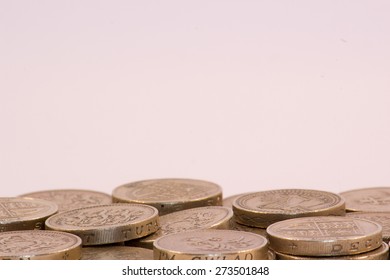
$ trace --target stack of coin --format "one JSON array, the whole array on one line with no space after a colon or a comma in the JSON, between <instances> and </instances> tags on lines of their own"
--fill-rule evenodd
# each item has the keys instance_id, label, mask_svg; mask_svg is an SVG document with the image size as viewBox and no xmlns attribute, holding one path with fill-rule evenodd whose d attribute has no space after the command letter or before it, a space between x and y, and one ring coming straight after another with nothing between
<instances>
[{"instance_id":1,"label":"stack of coin","mask_svg":"<svg viewBox=\"0 0 390 280\"><path fill-rule=\"evenodd\" d=\"M279 189L277 190L265 191L247 194L240 196L233 201L233 209L235 218L238 223L253 227L266 228L273 223L284 220L300 217L316 216L335 215L345 215L345 203L342 197L333 193L323 191L302 189Z\"/></svg>"},{"instance_id":2,"label":"stack of coin","mask_svg":"<svg viewBox=\"0 0 390 280\"><path fill-rule=\"evenodd\" d=\"M157 209L148 205L136 204L119 203L87 207L68 211L56 214L45 221L46 229L72 233L78 236L82 239L83 245L98 245L122 242L142 237L155 232L159 227L159 218Z\"/></svg>"},{"instance_id":3,"label":"stack of coin","mask_svg":"<svg viewBox=\"0 0 390 280\"><path fill-rule=\"evenodd\" d=\"M200 207L188 209L168 214L160 217L160 229L154 233L143 238L131 240L132 241L125 243L128 245L145 247L146 248L153 249L153 242L158 238L169 234L204 229L228 229L230 221L233 215L232 209L221 206L209 206L207 207Z\"/></svg>"},{"instance_id":4,"label":"stack of coin","mask_svg":"<svg viewBox=\"0 0 390 280\"><path fill-rule=\"evenodd\" d=\"M286 220L272 224L267 229L270 246L275 252L279 259L327 258L329 257L345 259L369 259L378 258L383 259L388 257L388 246L382 242L382 229L379 224L367 220L349 217L324 216L322 217L305 217Z\"/></svg>"},{"instance_id":5,"label":"stack of coin","mask_svg":"<svg viewBox=\"0 0 390 280\"><path fill-rule=\"evenodd\" d=\"M37 198L47 200L56 203L58 206L58 213L62 212L75 209L91 206L99 205L103 205L112 203L112 196L104 193L89 190L73 189L60 189L58 190L51 190L41 191L24 194L23 193L22 197L26 197Z\"/></svg>"},{"instance_id":6,"label":"stack of coin","mask_svg":"<svg viewBox=\"0 0 390 280\"><path fill-rule=\"evenodd\" d=\"M177 211L198 207L207 206L220 206L222 203L222 190L219 185L209 182L199 180L187 179L155 179L153 180L139 181L123 185L118 187L113 190L113 202L148 204L157 208L160 216Z\"/></svg>"},{"instance_id":7,"label":"stack of coin","mask_svg":"<svg viewBox=\"0 0 390 280\"><path fill-rule=\"evenodd\" d=\"M243 232L228 230L217 230L210 229L203 230L171 234L160 237L154 243L154 259L163 260L264 260L269 259L268 247L268 243L267 239L259 235L247 232Z\"/></svg>"}]
</instances>

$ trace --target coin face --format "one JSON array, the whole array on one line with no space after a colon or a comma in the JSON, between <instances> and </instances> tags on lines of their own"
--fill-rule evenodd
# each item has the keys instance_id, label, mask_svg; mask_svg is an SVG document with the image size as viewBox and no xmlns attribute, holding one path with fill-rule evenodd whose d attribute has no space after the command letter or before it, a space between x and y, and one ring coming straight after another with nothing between
<instances>
[{"instance_id":1,"label":"coin face","mask_svg":"<svg viewBox=\"0 0 390 280\"><path fill-rule=\"evenodd\" d=\"M174 233L198 230L203 229L219 228L226 229L229 227L229 222L233 215L233 211L229 208L220 206L210 206L206 207L199 207L171 213L160 217L160 229L153 234L137 240L131 241L131 244L136 241L137 245L147 248L153 248L153 242L158 238L165 235Z\"/></svg>"},{"instance_id":2,"label":"coin face","mask_svg":"<svg viewBox=\"0 0 390 280\"><path fill-rule=\"evenodd\" d=\"M62 189L60 190L51 190L35 192L22 195L22 197L29 197L42 199L56 203L58 206L58 212L62 212L75 209L80 208L97 205L103 205L112 203L112 197L107 194L99 192L87 190L73 189Z\"/></svg>"},{"instance_id":3,"label":"coin face","mask_svg":"<svg viewBox=\"0 0 390 280\"><path fill-rule=\"evenodd\" d=\"M281 189L279 190L264 191L241 196L233 201L233 209L236 220L240 223L249 226L265 228L272 223L279 221L298 217L311 216L334 215L345 215L345 203L343 198L336 194L328 192L316 190L298 189Z\"/></svg>"},{"instance_id":4,"label":"coin face","mask_svg":"<svg viewBox=\"0 0 390 280\"><path fill-rule=\"evenodd\" d=\"M177 259L184 260L236 260L247 259L251 260L258 259L269 259L267 241L264 237L252 233L227 230L217 230L210 229L204 230L171 234L158 238L154 243L154 259L171 260Z\"/></svg>"},{"instance_id":5,"label":"coin face","mask_svg":"<svg viewBox=\"0 0 390 280\"><path fill-rule=\"evenodd\" d=\"M387 260L389 256L389 247L384 241L381 246L378 248L374 250L359 254L354 255L338 256L317 257L301 256L290 255L278 252L275 252L276 256L276 259L281 260Z\"/></svg>"},{"instance_id":6,"label":"coin face","mask_svg":"<svg viewBox=\"0 0 390 280\"><path fill-rule=\"evenodd\" d=\"M346 214L347 217L357 218L369 220L377 223L381 225L382 227L382 238L384 242L389 243L390 241L390 213L384 212L351 212Z\"/></svg>"},{"instance_id":7,"label":"coin face","mask_svg":"<svg viewBox=\"0 0 390 280\"><path fill-rule=\"evenodd\" d=\"M46 231L27 230L23 231L13 231L0 233L0 259L44 259L48 260L53 259L80 259L81 255L81 240L79 237L72 234L62 232Z\"/></svg>"},{"instance_id":8,"label":"coin face","mask_svg":"<svg viewBox=\"0 0 390 280\"><path fill-rule=\"evenodd\" d=\"M185 179L156 179L154 180L150 180L135 182L117 187L113 192L113 201L118 202L139 203L151 205L155 207L159 210L160 215L191 208L206 206L217 206L222 204L222 191L221 187L213 183L199 180Z\"/></svg>"},{"instance_id":9,"label":"coin face","mask_svg":"<svg viewBox=\"0 0 390 280\"><path fill-rule=\"evenodd\" d=\"M95 246L93 247L86 247L82 248L82 260L153 260L153 251L149 249L135 247L121 246Z\"/></svg>"},{"instance_id":10,"label":"coin face","mask_svg":"<svg viewBox=\"0 0 390 280\"><path fill-rule=\"evenodd\" d=\"M45 220L50 216L56 213L58 209L57 205L55 203L39 199L25 198L11 197L9 198L0 198L0 232L15 230L43 229Z\"/></svg>"},{"instance_id":11,"label":"coin face","mask_svg":"<svg viewBox=\"0 0 390 280\"><path fill-rule=\"evenodd\" d=\"M159 226L158 211L153 207L148 205L134 204L123 204L119 203L115 204L95 206L72 210L57 214L46 220L46 229L68 232L75 234L82 238L84 245L93 245L115 243L142 237L155 232Z\"/></svg>"},{"instance_id":12,"label":"coin face","mask_svg":"<svg viewBox=\"0 0 390 280\"><path fill-rule=\"evenodd\" d=\"M346 203L346 210L349 211L379 212L390 212L390 187L377 187L373 188L367 188L351 190L350 191L339 193L345 199Z\"/></svg>"},{"instance_id":13,"label":"coin face","mask_svg":"<svg viewBox=\"0 0 390 280\"><path fill-rule=\"evenodd\" d=\"M330 216L322 217L308 217L291 219L275 223L266 228L270 245L275 251L292 255L307 256L329 256L350 255L362 253L376 249L382 244L382 229L380 225L374 222L357 218Z\"/></svg>"}]
</instances>

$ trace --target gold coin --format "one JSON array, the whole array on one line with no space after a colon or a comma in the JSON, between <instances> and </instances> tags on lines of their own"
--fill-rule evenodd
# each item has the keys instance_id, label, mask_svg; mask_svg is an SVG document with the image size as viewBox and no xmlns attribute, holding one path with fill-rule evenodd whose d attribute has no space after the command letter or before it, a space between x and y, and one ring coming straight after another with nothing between
<instances>
[{"instance_id":1,"label":"gold coin","mask_svg":"<svg viewBox=\"0 0 390 280\"><path fill-rule=\"evenodd\" d=\"M140 181L127 184L117 187L113 192L113 202L137 203L146 204L156 207L159 211L160 216L170 213L191 208L206 206L218 206L222 204L222 190L219 185L209 182L199 180L185 179L157 179L153 180Z\"/></svg>"},{"instance_id":2,"label":"gold coin","mask_svg":"<svg viewBox=\"0 0 390 280\"><path fill-rule=\"evenodd\" d=\"M268 251L268 241L262 236L247 232L243 232L228 230L220 230L208 229L203 230L171 234L158 238L154 243L154 259L165 260L256 260L261 259L265 260L269 258Z\"/></svg>"},{"instance_id":3,"label":"gold coin","mask_svg":"<svg viewBox=\"0 0 390 280\"><path fill-rule=\"evenodd\" d=\"M266 229L262 228L255 227L251 227L237 223L237 222L234 217L230 220L229 225L229 229L232 230L241 231L250 232L261 235L262 236L266 238L267 238L267 236Z\"/></svg>"},{"instance_id":4,"label":"gold coin","mask_svg":"<svg viewBox=\"0 0 390 280\"><path fill-rule=\"evenodd\" d=\"M37 198L47 200L56 203L58 206L58 213L79 208L98 205L103 205L112 203L112 199L111 195L99 192L87 190L75 189L62 189L58 190L50 190L28 193L21 196L26 197Z\"/></svg>"},{"instance_id":5,"label":"gold coin","mask_svg":"<svg viewBox=\"0 0 390 280\"><path fill-rule=\"evenodd\" d=\"M165 235L175 233L198 230L201 229L228 229L229 225L229 220L232 218L233 214L232 210L226 207L218 206L209 206L207 207L200 207L188 209L168 214L160 217L160 229L154 233L143 238L133 240L128 243L134 246L138 246L153 249L153 242L158 238Z\"/></svg>"},{"instance_id":6,"label":"gold coin","mask_svg":"<svg viewBox=\"0 0 390 280\"><path fill-rule=\"evenodd\" d=\"M156 231L159 226L158 210L153 207L148 205L134 204L123 204L119 203L107 205L92 206L59 213L46 220L46 229L68 232L79 236L82 240L84 245L94 245L114 243L120 242L142 237L150 234Z\"/></svg>"},{"instance_id":7,"label":"gold coin","mask_svg":"<svg viewBox=\"0 0 390 280\"><path fill-rule=\"evenodd\" d=\"M387 260L389 256L389 246L384 242L382 242L382 245L378 248L374 250L359 254L354 255L340 256L315 257L305 256L298 256L286 254L278 252L275 252L276 256L276 259L281 260Z\"/></svg>"},{"instance_id":8,"label":"gold coin","mask_svg":"<svg viewBox=\"0 0 390 280\"><path fill-rule=\"evenodd\" d=\"M96 246L92 247L82 247L82 260L153 260L153 250L142 248L137 247L119 246Z\"/></svg>"},{"instance_id":9,"label":"gold coin","mask_svg":"<svg viewBox=\"0 0 390 280\"><path fill-rule=\"evenodd\" d=\"M243 195L249 194L247 193L240 193L242 194L238 194L227 197L223 199L222 205L226 207L231 207L231 209L233 205L233 201L237 199L239 197Z\"/></svg>"},{"instance_id":10,"label":"gold coin","mask_svg":"<svg viewBox=\"0 0 390 280\"><path fill-rule=\"evenodd\" d=\"M390 213L386 212L350 212L345 216L350 217L364 219L372 221L377 223L381 225L382 227L382 238L384 242L389 243L390 241Z\"/></svg>"},{"instance_id":11,"label":"gold coin","mask_svg":"<svg viewBox=\"0 0 390 280\"><path fill-rule=\"evenodd\" d=\"M58 207L55 203L39 199L27 198L12 197L6 198L2 197L4 198L0 198L0 232L11 231L23 230L44 229L44 224L46 219L57 212Z\"/></svg>"},{"instance_id":12,"label":"gold coin","mask_svg":"<svg viewBox=\"0 0 390 280\"><path fill-rule=\"evenodd\" d=\"M233 201L233 211L237 222L248 226L264 228L275 222L298 217L313 216L338 215L345 215L345 203L343 198L336 194L324 191L303 189L280 189L278 190L264 191L241 196Z\"/></svg>"},{"instance_id":13,"label":"gold coin","mask_svg":"<svg viewBox=\"0 0 390 280\"><path fill-rule=\"evenodd\" d=\"M39 260L37 259L46 260L67 260L65 259L73 260L80 259L81 255L81 240L79 237L72 234L61 232L29 230L22 231L13 231L0 233L0 259L5 260Z\"/></svg>"},{"instance_id":14,"label":"gold coin","mask_svg":"<svg viewBox=\"0 0 390 280\"><path fill-rule=\"evenodd\" d=\"M352 190L340 193L341 196L345 199L346 203L346 210L349 211L377 212L390 212L390 187L375 187L371 188L365 188Z\"/></svg>"},{"instance_id":15,"label":"gold coin","mask_svg":"<svg viewBox=\"0 0 390 280\"><path fill-rule=\"evenodd\" d=\"M272 224L267 228L267 232L270 246L274 251L293 255L306 256L334 256L359 254L376 249L382 244L382 227L377 223L366 220L348 217L326 216L322 217L305 217L286 220Z\"/></svg>"}]
</instances>

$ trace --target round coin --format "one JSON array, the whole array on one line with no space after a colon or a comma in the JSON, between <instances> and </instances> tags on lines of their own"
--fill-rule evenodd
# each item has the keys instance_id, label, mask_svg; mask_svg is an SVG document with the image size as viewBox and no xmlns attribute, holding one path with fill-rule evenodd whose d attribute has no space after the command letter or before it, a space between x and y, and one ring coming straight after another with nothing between
<instances>
[{"instance_id":1,"label":"round coin","mask_svg":"<svg viewBox=\"0 0 390 280\"><path fill-rule=\"evenodd\" d=\"M156 231L159 227L159 219L157 209L149 205L133 204L123 204L119 203L117 204L94 206L62 212L55 215L46 220L46 229L68 232L79 236L82 240L84 245L94 245L116 243L142 237L150 234Z\"/></svg>"},{"instance_id":2,"label":"round coin","mask_svg":"<svg viewBox=\"0 0 390 280\"><path fill-rule=\"evenodd\" d=\"M381 246L378 248L374 250L359 254L354 255L340 256L317 257L302 256L298 256L286 254L279 252L275 252L277 261L278 260L387 260L389 256L389 247L384 241Z\"/></svg>"},{"instance_id":3,"label":"round coin","mask_svg":"<svg viewBox=\"0 0 390 280\"><path fill-rule=\"evenodd\" d=\"M11 231L23 230L44 229L44 224L46 219L57 212L58 207L55 203L39 199L27 198L12 197L6 198L2 197L4 198L0 198L0 232Z\"/></svg>"},{"instance_id":4,"label":"round coin","mask_svg":"<svg viewBox=\"0 0 390 280\"><path fill-rule=\"evenodd\" d=\"M28 193L21 196L24 197L29 197L42 199L54 202L58 205L58 213L79 208L98 205L103 205L112 203L112 199L111 195L99 192L87 190L75 189L62 189L58 190L51 190Z\"/></svg>"},{"instance_id":5,"label":"round coin","mask_svg":"<svg viewBox=\"0 0 390 280\"><path fill-rule=\"evenodd\" d=\"M161 237L154 242L154 259L165 260L257 260L261 259L266 260L269 258L268 247L268 242L264 237L252 233L227 230L218 230L209 229L203 230L171 234Z\"/></svg>"},{"instance_id":6,"label":"round coin","mask_svg":"<svg viewBox=\"0 0 390 280\"><path fill-rule=\"evenodd\" d=\"M243 195L247 194L249 193L240 193L242 194L238 194L227 197L223 199L222 205L226 207L232 207L233 205L233 201L237 199L239 197Z\"/></svg>"},{"instance_id":7,"label":"round coin","mask_svg":"<svg viewBox=\"0 0 390 280\"><path fill-rule=\"evenodd\" d=\"M382 244L382 227L377 223L361 219L348 217L326 216L322 217L309 217L297 218L274 223L267 228L267 232L270 246L274 251L293 255L306 256L334 256L359 254L376 249Z\"/></svg>"},{"instance_id":8,"label":"round coin","mask_svg":"<svg viewBox=\"0 0 390 280\"><path fill-rule=\"evenodd\" d=\"M137 203L146 204L156 207L159 211L159 215L163 215L178 211L197 207L208 206L218 206L222 204L222 190L219 185L209 182L199 180L185 179L156 179L152 180L140 181L122 185L113 190L113 201L116 202Z\"/></svg>"},{"instance_id":9,"label":"round coin","mask_svg":"<svg viewBox=\"0 0 390 280\"><path fill-rule=\"evenodd\" d=\"M81 258L81 240L79 237L72 234L61 232L29 230L25 230L23 231L13 231L0 233L0 259L5 260L31 260L35 259L48 260L67 260L65 259L75 260Z\"/></svg>"},{"instance_id":10,"label":"round coin","mask_svg":"<svg viewBox=\"0 0 390 280\"><path fill-rule=\"evenodd\" d=\"M219 206L210 206L206 207L199 207L171 213L160 217L160 229L156 232L143 238L133 240L128 243L134 246L138 246L153 249L153 242L158 238L165 235L175 233L184 232L202 229L228 229L230 220L233 216L233 212L230 208Z\"/></svg>"},{"instance_id":11,"label":"round coin","mask_svg":"<svg viewBox=\"0 0 390 280\"><path fill-rule=\"evenodd\" d=\"M303 189L281 189L252 193L238 197L233 203L233 211L237 222L248 226L265 228L271 224L280 221L293 218L311 216L341 215L345 215L345 203L343 198L336 194L324 191Z\"/></svg>"},{"instance_id":12,"label":"round coin","mask_svg":"<svg viewBox=\"0 0 390 280\"><path fill-rule=\"evenodd\" d=\"M349 211L379 212L390 212L390 187L375 187L371 188L365 188L352 190L340 193L341 196L345 199L346 203L346 210Z\"/></svg>"},{"instance_id":13,"label":"round coin","mask_svg":"<svg viewBox=\"0 0 390 280\"><path fill-rule=\"evenodd\" d=\"M389 243L390 241L390 213L386 212L348 212L346 216L348 217L364 219L372 221L377 223L381 225L382 227L382 238L384 242Z\"/></svg>"},{"instance_id":14,"label":"round coin","mask_svg":"<svg viewBox=\"0 0 390 280\"><path fill-rule=\"evenodd\" d=\"M153 260L153 250L143 248L123 246L96 246L92 247L82 247L82 260Z\"/></svg>"}]
</instances>

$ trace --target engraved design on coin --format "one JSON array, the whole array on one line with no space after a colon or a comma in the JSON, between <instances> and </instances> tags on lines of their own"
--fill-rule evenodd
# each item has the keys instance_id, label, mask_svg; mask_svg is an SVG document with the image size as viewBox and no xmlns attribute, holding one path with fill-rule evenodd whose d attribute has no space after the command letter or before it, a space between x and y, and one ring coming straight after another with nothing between
<instances>
[{"instance_id":1,"label":"engraved design on coin","mask_svg":"<svg viewBox=\"0 0 390 280\"><path fill-rule=\"evenodd\" d=\"M78 244L81 244L81 240L77 236L73 236L69 234L65 233L61 233L45 231L27 231L23 232L19 231L17 232L6 232L0 234L0 255L9 255L7 254L19 255L28 254L32 252L35 254L41 254L58 251L59 250L67 249Z\"/></svg>"},{"instance_id":2,"label":"engraved design on coin","mask_svg":"<svg viewBox=\"0 0 390 280\"><path fill-rule=\"evenodd\" d=\"M60 212L96 205L108 204L112 202L112 199L110 195L93 191L86 190L68 189L62 190L42 191L23 195L23 197L29 197L42 199L55 202L58 206Z\"/></svg>"},{"instance_id":3,"label":"engraved design on coin","mask_svg":"<svg viewBox=\"0 0 390 280\"><path fill-rule=\"evenodd\" d=\"M288 225L284 227L280 227L274 230L275 233L279 233L293 237L317 237L336 236L340 237L345 236L360 236L364 234L360 229L358 224L354 223L356 222L351 220L349 221L335 221L321 222L317 221L307 222L298 222L294 224Z\"/></svg>"},{"instance_id":4,"label":"engraved design on coin","mask_svg":"<svg viewBox=\"0 0 390 280\"><path fill-rule=\"evenodd\" d=\"M45 215L54 214L57 210L57 206L53 203L40 200L39 201L31 199L23 198L0 198L0 220L6 222L15 221L19 221L21 218L26 219L31 218L29 217L37 218L38 215Z\"/></svg>"},{"instance_id":5,"label":"engraved design on coin","mask_svg":"<svg viewBox=\"0 0 390 280\"><path fill-rule=\"evenodd\" d=\"M64 215L56 220L56 225L69 226L86 227L107 226L121 224L134 221L138 219L144 215L145 211L136 211L129 209L83 209L83 211L78 211L81 213L76 216L63 214Z\"/></svg>"},{"instance_id":6,"label":"engraved design on coin","mask_svg":"<svg viewBox=\"0 0 390 280\"><path fill-rule=\"evenodd\" d=\"M201 197L209 191L209 187L205 186L192 185L187 183L175 182L156 182L148 183L137 185L133 187L127 191L126 195L130 197L134 197L135 199L146 200L161 201L170 200L174 198L178 200L183 199L191 199L197 197Z\"/></svg>"},{"instance_id":7,"label":"engraved design on coin","mask_svg":"<svg viewBox=\"0 0 390 280\"><path fill-rule=\"evenodd\" d=\"M253 208L263 212L267 212L289 214L294 214L303 212L307 212L327 207L331 207L340 203L341 199L338 195L326 192L310 190L294 189L282 190L266 191L243 196L237 199L236 202L238 206L249 209Z\"/></svg>"},{"instance_id":8,"label":"engraved design on coin","mask_svg":"<svg viewBox=\"0 0 390 280\"><path fill-rule=\"evenodd\" d=\"M106 228L112 226L128 225L156 215L157 211L154 207L138 204L117 203L116 204L93 206L72 210L54 215L46 220L46 226L50 228L65 229L70 230L75 229L77 230L81 228L85 229Z\"/></svg>"},{"instance_id":9,"label":"engraved design on coin","mask_svg":"<svg viewBox=\"0 0 390 280\"><path fill-rule=\"evenodd\" d=\"M173 220L172 222L162 223L160 235L164 235L174 233L185 231L190 229L194 229L201 228L207 225L216 220L217 216L218 216L217 213L213 213L209 212L210 213L195 212L190 215L185 217L181 220Z\"/></svg>"},{"instance_id":10,"label":"engraved design on coin","mask_svg":"<svg viewBox=\"0 0 390 280\"><path fill-rule=\"evenodd\" d=\"M182 240L189 246L194 247L199 250L218 251L216 252L227 250L227 251L234 250L239 250L247 248L253 245L254 243L252 239L248 239L244 237L239 237L230 239L230 238L213 237L209 237L205 236L205 237L198 236L196 237L189 237Z\"/></svg>"}]
</instances>

